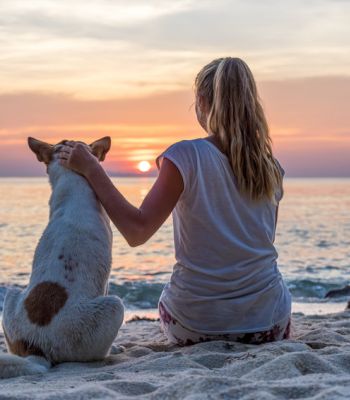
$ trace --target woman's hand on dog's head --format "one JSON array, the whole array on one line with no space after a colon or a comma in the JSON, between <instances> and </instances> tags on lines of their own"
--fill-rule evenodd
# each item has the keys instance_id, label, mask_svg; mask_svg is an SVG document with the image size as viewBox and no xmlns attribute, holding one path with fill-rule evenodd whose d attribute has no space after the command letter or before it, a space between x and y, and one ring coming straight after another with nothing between
<instances>
[{"instance_id":1,"label":"woman's hand on dog's head","mask_svg":"<svg viewBox=\"0 0 350 400\"><path fill-rule=\"evenodd\" d=\"M67 168L71 169L80 174L86 177L92 169L94 169L99 163L98 159L93 154L91 148L87 145L81 142L67 141L61 148L58 154L58 157L60 164Z\"/></svg>"}]
</instances>

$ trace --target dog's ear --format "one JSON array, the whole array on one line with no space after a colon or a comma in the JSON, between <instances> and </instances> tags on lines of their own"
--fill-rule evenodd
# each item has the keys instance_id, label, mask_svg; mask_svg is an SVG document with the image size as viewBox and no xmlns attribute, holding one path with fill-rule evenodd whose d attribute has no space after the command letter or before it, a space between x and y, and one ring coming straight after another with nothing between
<instances>
[{"instance_id":1,"label":"dog's ear","mask_svg":"<svg viewBox=\"0 0 350 400\"><path fill-rule=\"evenodd\" d=\"M111 137L107 136L97 140L90 144L91 149L93 154L102 162L105 158L106 153L110 150L111 144Z\"/></svg>"},{"instance_id":2,"label":"dog's ear","mask_svg":"<svg viewBox=\"0 0 350 400\"><path fill-rule=\"evenodd\" d=\"M43 163L48 164L50 163L53 151L53 145L47 143L36 139L31 137L28 137L28 144L31 150L36 154L37 158L40 162L45 162Z\"/></svg>"}]
</instances>

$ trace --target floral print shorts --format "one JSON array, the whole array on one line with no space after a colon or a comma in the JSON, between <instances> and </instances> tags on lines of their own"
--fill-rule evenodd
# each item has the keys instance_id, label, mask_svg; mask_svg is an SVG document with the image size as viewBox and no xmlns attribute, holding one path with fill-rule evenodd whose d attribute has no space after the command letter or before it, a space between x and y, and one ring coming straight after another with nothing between
<instances>
[{"instance_id":1,"label":"floral print shorts","mask_svg":"<svg viewBox=\"0 0 350 400\"><path fill-rule=\"evenodd\" d=\"M161 302L159 304L159 309L161 328L170 342L181 346L190 345L201 342L213 340L221 340L234 341L249 344L259 344L287 339L290 337L291 320L290 316L285 320L274 326L271 330L266 331L251 333L224 334L220 335L208 335L192 331L182 326L176 319L172 317Z\"/></svg>"}]
</instances>

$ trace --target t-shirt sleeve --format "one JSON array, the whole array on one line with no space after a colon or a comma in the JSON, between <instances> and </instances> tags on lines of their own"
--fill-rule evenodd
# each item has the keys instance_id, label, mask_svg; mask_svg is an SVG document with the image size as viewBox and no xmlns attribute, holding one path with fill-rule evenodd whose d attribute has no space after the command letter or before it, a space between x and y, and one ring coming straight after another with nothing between
<instances>
[{"instance_id":1,"label":"t-shirt sleeve","mask_svg":"<svg viewBox=\"0 0 350 400\"><path fill-rule=\"evenodd\" d=\"M285 175L285 171L277 159L275 158L274 160L280 172L282 177L282 181L281 188L278 189L276 194L276 198L277 202L281 201L281 198L282 200L284 194L283 185L283 179Z\"/></svg>"},{"instance_id":2,"label":"t-shirt sleeve","mask_svg":"<svg viewBox=\"0 0 350 400\"><path fill-rule=\"evenodd\" d=\"M156 158L156 164L158 169L160 169L162 161L165 158L169 159L177 168L182 176L184 188L183 193L186 193L192 185L193 182L195 158L194 149L191 141L187 140L183 140L172 145L162 153Z\"/></svg>"},{"instance_id":3,"label":"t-shirt sleeve","mask_svg":"<svg viewBox=\"0 0 350 400\"><path fill-rule=\"evenodd\" d=\"M274 159L277 166L282 176L282 179L285 175L285 171L282 167L278 160L276 158Z\"/></svg>"}]
</instances>

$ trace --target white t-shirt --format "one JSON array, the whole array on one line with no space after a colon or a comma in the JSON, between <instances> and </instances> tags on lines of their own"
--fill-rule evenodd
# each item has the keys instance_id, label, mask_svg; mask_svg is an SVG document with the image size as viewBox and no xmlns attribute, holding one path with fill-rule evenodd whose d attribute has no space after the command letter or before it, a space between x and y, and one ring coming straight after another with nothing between
<instances>
[{"instance_id":1,"label":"white t-shirt","mask_svg":"<svg viewBox=\"0 0 350 400\"><path fill-rule=\"evenodd\" d=\"M204 139L180 141L171 146L157 158L157 166L162 158L167 158L175 164L182 176L184 189L173 211L173 220L176 263L169 283L165 286L160 299L165 307L184 327L197 332L209 334L241 333L257 332L271 329L275 324L285 319L291 313L291 296L278 269L276 261L278 256L274 244L277 205L270 201L253 202L242 196L237 189L233 172L228 159L214 144ZM282 193L276 193L277 204L282 197Z\"/></svg>"}]
</instances>

